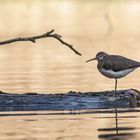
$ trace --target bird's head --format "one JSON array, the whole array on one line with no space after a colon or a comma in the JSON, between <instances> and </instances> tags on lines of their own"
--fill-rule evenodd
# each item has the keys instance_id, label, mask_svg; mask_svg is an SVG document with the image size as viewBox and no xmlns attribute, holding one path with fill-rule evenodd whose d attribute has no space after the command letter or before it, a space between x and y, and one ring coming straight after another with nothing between
<instances>
[{"instance_id":1,"label":"bird's head","mask_svg":"<svg viewBox=\"0 0 140 140\"><path fill-rule=\"evenodd\" d=\"M86 61L87 62L89 62L93 60L97 60L98 62L103 60L108 54L104 52L98 52L96 55L96 57Z\"/></svg>"}]
</instances>

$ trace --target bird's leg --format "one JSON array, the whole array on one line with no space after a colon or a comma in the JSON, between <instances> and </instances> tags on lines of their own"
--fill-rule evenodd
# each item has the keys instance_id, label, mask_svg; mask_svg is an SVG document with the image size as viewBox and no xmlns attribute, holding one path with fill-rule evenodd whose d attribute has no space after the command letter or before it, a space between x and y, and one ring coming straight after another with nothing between
<instances>
[{"instance_id":1,"label":"bird's leg","mask_svg":"<svg viewBox=\"0 0 140 140\"><path fill-rule=\"evenodd\" d=\"M116 97L117 85L117 79L115 79L115 95Z\"/></svg>"},{"instance_id":2,"label":"bird's leg","mask_svg":"<svg viewBox=\"0 0 140 140\"><path fill-rule=\"evenodd\" d=\"M118 134L118 120L117 107L115 105L115 116L116 128L116 134ZM115 79L115 98L116 100L117 92L117 79Z\"/></svg>"}]
</instances>

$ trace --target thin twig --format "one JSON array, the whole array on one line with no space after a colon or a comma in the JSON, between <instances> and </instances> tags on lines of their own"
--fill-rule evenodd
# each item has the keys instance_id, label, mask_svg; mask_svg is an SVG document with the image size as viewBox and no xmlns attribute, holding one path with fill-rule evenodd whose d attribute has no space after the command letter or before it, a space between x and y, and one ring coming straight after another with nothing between
<instances>
[{"instance_id":1,"label":"thin twig","mask_svg":"<svg viewBox=\"0 0 140 140\"><path fill-rule=\"evenodd\" d=\"M41 35L34 36L30 37L20 37L16 38L3 41L0 42L0 45L4 45L10 43L21 41L30 41L34 43L35 43L37 39L45 38L50 37L57 39L57 40L68 47L78 55L81 55L81 53L75 49L74 49L72 45L69 44L62 40L62 36L58 35L60 34L54 33L54 30L52 30L48 32Z\"/></svg>"}]
</instances>

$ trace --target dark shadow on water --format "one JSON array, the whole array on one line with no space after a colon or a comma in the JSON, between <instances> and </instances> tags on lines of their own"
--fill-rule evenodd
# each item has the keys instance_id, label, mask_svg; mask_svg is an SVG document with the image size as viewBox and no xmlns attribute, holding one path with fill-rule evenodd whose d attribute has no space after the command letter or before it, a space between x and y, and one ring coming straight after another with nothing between
<instances>
[{"instance_id":1,"label":"dark shadow on water","mask_svg":"<svg viewBox=\"0 0 140 140\"><path fill-rule=\"evenodd\" d=\"M129 138L135 135L135 133L124 133L114 134L110 133L112 134L102 134L98 136L98 138L103 139L116 140L124 140L131 139Z\"/></svg>"},{"instance_id":2,"label":"dark shadow on water","mask_svg":"<svg viewBox=\"0 0 140 140\"><path fill-rule=\"evenodd\" d=\"M121 116L117 117L121 119L122 118L138 118L138 116ZM102 119L106 119L104 118L108 119L115 118L113 117L93 117L95 118Z\"/></svg>"},{"instance_id":3,"label":"dark shadow on water","mask_svg":"<svg viewBox=\"0 0 140 140\"><path fill-rule=\"evenodd\" d=\"M119 131L126 130L135 130L137 128L133 127L120 127L116 128L117 127L113 128L101 128L97 130L100 131L116 131L117 128Z\"/></svg>"},{"instance_id":4,"label":"dark shadow on water","mask_svg":"<svg viewBox=\"0 0 140 140\"><path fill-rule=\"evenodd\" d=\"M107 114L114 113L114 110L112 109L93 109L89 110L80 110L80 113L79 110L62 110L58 111L58 110L43 111L41 110L33 112L29 111L23 112L18 113L18 111L14 112L12 110L9 114L9 111L8 113L4 113L5 111L0 113L0 117L13 116L27 116L42 115L78 115L82 114L80 115L85 114ZM118 108L117 113L121 114L120 113L140 112L140 108L133 109L129 108L131 109L119 109ZM133 118L131 117L135 118L133 117L137 118L139 116L134 116L130 115L132 116L117 116L117 120L119 118ZM104 118L115 118L113 117L109 117L103 116L105 117L93 117L95 118L99 118L97 119Z\"/></svg>"}]
</instances>

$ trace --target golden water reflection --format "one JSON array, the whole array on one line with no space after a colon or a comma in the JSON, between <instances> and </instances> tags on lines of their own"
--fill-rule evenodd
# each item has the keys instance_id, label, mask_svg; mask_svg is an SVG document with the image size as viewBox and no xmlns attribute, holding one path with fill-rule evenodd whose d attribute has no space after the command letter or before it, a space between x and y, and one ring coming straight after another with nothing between
<instances>
[{"instance_id":1,"label":"golden water reflection","mask_svg":"<svg viewBox=\"0 0 140 140\"><path fill-rule=\"evenodd\" d=\"M102 139L106 140L111 139L109 140L117 139L119 140L124 139L126 140L131 139L138 140L140 137L139 131L140 127L139 121L135 121L139 119L140 114L138 110L131 112L126 112L118 113L118 134L116 134L116 130L114 114L114 113L109 112L112 110L93 110L93 114L92 111L81 111L81 114L73 114L72 115L70 111L54 112L19 112L1 112L0 115L1 124L0 125L1 130L0 133L0 139L12 139L16 140L23 139L30 140L34 139L39 140L46 140L44 139L50 140L55 139L53 140L60 139L69 140L73 139L78 140L82 140L89 139L87 140L95 139L93 140Z\"/></svg>"},{"instance_id":2,"label":"golden water reflection","mask_svg":"<svg viewBox=\"0 0 140 140\"><path fill-rule=\"evenodd\" d=\"M140 61L140 54L139 49L140 43L139 39L140 33L140 1L136 0L132 0L126 1L127 0L112 1L100 0L102 1L95 0L91 1L91 0L84 1L78 0L77 1L71 0L64 0L60 1L54 0L51 1L47 0L24 0L20 1L0 0L0 15L1 19L0 30L0 40L8 39L13 37L34 35L43 33L52 29L55 29L57 33L61 34L64 40L74 45L75 48L84 55L80 56L75 55L70 49L53 39L45 39L39 40L34 44L30 42L20 42L7 45L0 47L0 90L19 93L28 92L40 92L44 93L67 92L71 90L80 91L93 91L110 90L114 89L114 81L106 78L100 75L96 68L96 62L85 64L85 60L94 57L97 52L101 50L110 53L124 55L130 58ZM139 82L140 84L140 70L136 70L134 73L123 79L119 80L119 89L132 88L140 89Z\"/></svg>"}]
</instances>

